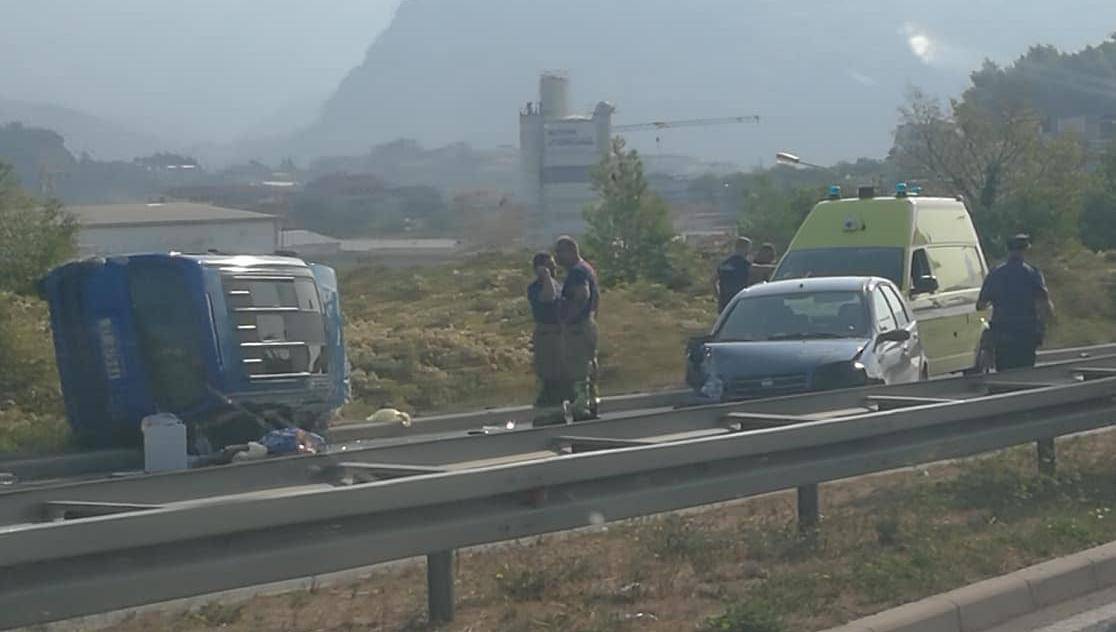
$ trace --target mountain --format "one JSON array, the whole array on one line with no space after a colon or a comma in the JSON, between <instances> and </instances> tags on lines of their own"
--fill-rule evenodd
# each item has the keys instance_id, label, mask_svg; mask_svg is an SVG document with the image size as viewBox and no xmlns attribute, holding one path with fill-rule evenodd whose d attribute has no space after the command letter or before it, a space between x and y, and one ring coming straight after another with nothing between
<instances>
[{"instance_id":1,"label":"mountain","mask_svg":"<svg viewBox=\"0 0 1116 632\"><path fill-rule=\"evenodd\" d=\"M65 138L66 147L75 154L88 153L96 158L104 160L130 160L135 157L169 149L170 145L153 136L134 132L123 125L75 110L55 105L0 98L0 125L17 121L29 127L45 128L56 132Z\"/></svg>"},{"instance_id":2,"label":"mountain","mask_svg":"<svg viewBox=\"0 0 1116 632\"><path fill-rule=\"evenodd\" d=\"M636 137L637 146L654 151L658 135L664 151L748 164L769 163L775 151L787 149L821 162L864 155L883 155L890 145L897 110L911 85L942 96L956 95L985 57L1008 62L1038 41L1069 49L1104 40L1116 19L1116 4L1106 0L1022 3L1017 0L940 0L930 5L921 0L859 2L752 0L606 0L404 0L392 24L372 43L362 64L351 71L325 105L317 122L294 136L282 150L298 155L361 154L371 145L406 136L430 146L462 141L481 147L517 144L517 110L537 97L537 76L544 69L566 69L571 76L573 106L580 111L605 98L618 106L617 123L752 114L762 115L762 125L663 131Z\"/></svg>"}]
</instances>

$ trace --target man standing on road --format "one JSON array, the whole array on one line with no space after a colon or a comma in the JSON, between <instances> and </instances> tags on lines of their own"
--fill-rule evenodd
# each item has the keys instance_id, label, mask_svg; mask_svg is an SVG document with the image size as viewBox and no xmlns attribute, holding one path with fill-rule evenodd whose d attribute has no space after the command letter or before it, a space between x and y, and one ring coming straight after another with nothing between
<instances>
[{"instance_id":1,"label":"man standing on road","mask_svg":"<svg viewBox=\"0 0 1116 632\"><path fill-rule=\"evenodd\" d=\"M1042 344L1046 324L1054 317L1054 308L1042 273L1036 268L1025 262L1025 253L1030 247L1029 235L1019 234L1008 240L1008 260L990 272L984 282L977 304L978 310L985 310L990 304L993 310L991 327L996 369L1003 370L1017 368L1034 367L1036 359L1036 349Z\"/></svg>"},{"instance_id":2,"label":"man standing on road","mask_svg":"<svg viewBox=\"0 0 1116 632\"><path fill-rule=\"evenodd\" d=\"M722 312L734 296L748 285L751 263L748 257L751 249L751 240L745 236L736 237L734 252L717 267L715 286L718 303L718 313Z\"/></svg>"},{"instance_id":3,"label":"man standing on road","mask_svg":"<svg viewBox=\"0 0 1116 632\"><path fill-rule=\"evenodd\" d=\"M572 416L575 422L595 418L598 389L596 381L598 332L596 319L599 303L599 291L596 273L590 264L581 258L578 244L572 237L564 236L557 240L555 250L557 261L565 269L566 274L562 288L560 310L563 327L565 351L565 376L573 382Z\"/></svg>"},{"instance_id":4,"label":"man standing on road","mask_svg":"<svg viewBox=\"0 0 1116 632\"><path fill-rule=\"evenodd\" d=\"M534 404L536 411L534 422L536 426L565 422L563 407L564 402L573 399L572 386L564 374L564 351L563 334L559 311L561 286L555 278L556 265L553 257L549 253L543 252L533 256L532 265L536 279L528 286L527 295L534 322L532 341L535 371L539 382L539 392Z\"/></svg>"}]
</instances>

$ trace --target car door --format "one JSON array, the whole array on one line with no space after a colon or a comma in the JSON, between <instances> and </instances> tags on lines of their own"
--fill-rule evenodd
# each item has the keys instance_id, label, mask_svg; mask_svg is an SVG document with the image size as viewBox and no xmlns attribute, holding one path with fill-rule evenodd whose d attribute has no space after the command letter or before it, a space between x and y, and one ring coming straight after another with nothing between
<instances>
[{"instance_id":1,"label":"car door","mask_svg":"<svg viewBox=\"0 0 1116 632\"><path fill-rule=\"evenodd\" d=\"M915 281L921 277L934 276L925 248L919 248L912 253L911 264L911 285L910 304L915 320L918 324L931 374L936 374L950 372L946 366L952 353L952 330L949 322L941 318L941 306L935 291L918 293L914 289Z\"/></svg>"},{"instance_id":2,"label":"car door","mask_svg":"<svg viewBox=\"0 0 1116 632\"><path fill-rule=\"evenodd\" d=\"M918 323L914 319L909 307L902 298L898 289L888 284L881 284L878 289L884 296L892 309L898 326L907 330L910 334L909 340L900 345L900 361L895 367L895 373L892 379L888 379L888 383L918 381L923 375L924 353Z\"/></svg>"},{"instance_id":3,"label":"car door","mask_svg":"<svg viewBox=\"0 0 1116 632\"><path fill-rule=\"evenodd\" d=\"M888 383L903 382L903 368L905 352L904 347L908 343L884 340L880 336L900 328L892 307L878 285L871 293L871 298L873 318L874 338L871 343L873 353L878 369L878 376Z\"/></svg>"}]
</instances>

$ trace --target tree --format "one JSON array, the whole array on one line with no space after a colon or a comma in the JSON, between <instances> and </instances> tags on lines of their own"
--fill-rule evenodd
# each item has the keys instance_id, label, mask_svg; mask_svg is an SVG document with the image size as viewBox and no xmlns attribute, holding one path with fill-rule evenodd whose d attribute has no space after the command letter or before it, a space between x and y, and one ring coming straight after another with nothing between
<instances>
[{"instance_id":1,"label":"tree","mask_svg":"<svg viewBox=\"0 0 1116 632\"><path fill-rule=\"evenodd\" d=\"M16 183L11 167L0 162L0 290L28 293L32 291L38 278L52 267L74 254L77 225L73 219L62 211L61 205L56 200L42 202L25 193Z\"/></svg>"},{"instance_id":2,"label":"tree","mask_svg":"<svg viewBox=\"0 0 1116 632\"><path fill-rule=\"evenodd\" d=\"M779 185L769 173L747 175L740 194L741 200L738 223L738 232L758 242L771 242L781 249L786 247L809 212L822 196L823 188L817 187Z\"/></svg>"},{"instance_id":3,"label":"tree","mask_svg":"<svg viewBox=\"0 0 1116 632\"><path fill-rule=\"evenodd\" d=\"M896 132L892 155L902 165L918 174L945 183L981 209L990 209L1015 185L1022 181L1029 162L1036 160L1041 146L1039 117L1021 101L1000 102L997 106L988 105L978 106L961 101L951 100L949 111L943 110L939 102L914 89L908 97L908 104L900 109L901 123Z\"/></svg>"},{"instance_id":4,"label":"tree","mask_svg":"<svg viewBox=\"0 0 1116 632\"><path fill-rule=\"evenodd\" d=\"M965 99L951 101L948 111L917 90L911 93L908 104L901 110L901 123L896 132L891 158L918 178L927 180L927 192L964 195L985 243L994 253L1001 251L1005 234L1021 231L1031 232L1039 239L1054 242L1075 238L1086 180L1082 147L1076 139L1067 135L1049 136L1043 134L1040 117L1023 98L1008 94L997 100L982 100L978 104Z\"/></svg>"},{"instance_id":5,"label":"tree","mask_svg":"<svg viewBox=\"0 0 1116 632\"><path fill-rule=\"evenodd\" d=\"M1092 250L1108 250L1116 248L1116 143L1109 145L1102 155L1098 166L1094 185L1087 193L1083 207L1080 228L1081 241Z\"/></svg>"},{"instance_id":6,"label":"tree","mask_svg":"<svg viewBox=\"0 0 1116 632\"><path fill-rule=\"evenodd\" d=\"M593 188L600 197L599 201L585 210L584 216L588 226L584 241L585 249L597 266L603 283L631 282L641 279L665 282L672 276L668 251L674 236L667 205L660 197L649 191L644 177L642 161L635 150L627 150L623 138L617 137L612 140L608 153L592 173Z\"/></svg>"}]
</instances>

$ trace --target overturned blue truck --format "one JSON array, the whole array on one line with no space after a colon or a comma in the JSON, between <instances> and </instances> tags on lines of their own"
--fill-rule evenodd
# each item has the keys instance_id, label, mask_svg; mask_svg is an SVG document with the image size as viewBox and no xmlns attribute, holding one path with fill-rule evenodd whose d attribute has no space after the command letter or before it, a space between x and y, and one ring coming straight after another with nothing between
<instances>
[{"instance_id":1,"label":"overturned blue truck","mask_svg":"<svg viewBox=\"0 0 1116 632\"><path fill-rule=\"evenodd\" d=\"M137 445L141 440L140 423L144 417L161 411L175 414L185 422L193 452L255 439L273 428L296 426L311 430L321 429L350 395L337 280L334 269L287 256L197 255L170 253L92 258L68 263L53 270L40 282L40 291L49 303L54 344L69 423L81 445L95 447Z\"/></svg>"}]
</instances>

